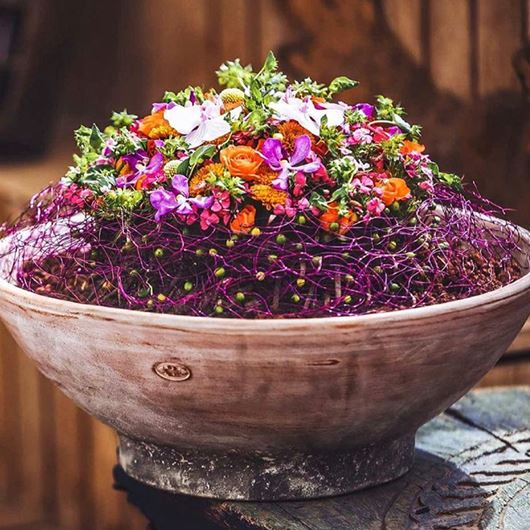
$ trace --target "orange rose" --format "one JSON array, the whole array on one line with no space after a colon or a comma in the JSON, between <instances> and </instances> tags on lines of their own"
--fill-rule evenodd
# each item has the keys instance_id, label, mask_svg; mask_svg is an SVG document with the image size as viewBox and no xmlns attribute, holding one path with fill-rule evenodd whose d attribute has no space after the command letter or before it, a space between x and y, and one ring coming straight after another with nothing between
<instances>
[{"instance_id":1,"label":"orange rose","mask_svg":"<svg viewBox=\"0 0 530 530\"><path fill-rule=\"evenodd\" d=\"M417 142L405 140L402 147L400 149L400 153L403 154L409 154L414 152L419 153L420 153L424 152L425 148L425 146Z\"/></svg>"},{"instance_id":2,"label":"orange rose","mask_svg":"<svg viewBox=\"0 0 530 530\"><path fill-rule=\"evenodd\" d=\"M404 179L400 178L389 178L383 185L383 192L381 196L382 202L387 206L391 205L394 201L398 201L405 198L410 194L410 190L406 183Z\"/></svg>"},{"instance_id":3,"label":"orange rose","mask_svg":"<svg viewBox=\"0 0 530 530\"><path fill-rule=\"evenodd\" d=\"M232 220L230 224L231 230L236 233L249 233L252 228L253 228L255 223L256 209L253 205L245 205L236 215Z\"/></svg>"},{"instance_id":4,"label":"orange rose","mask_svg":"<svg viewBox=\"0 0 530 530\"><path fill-rule=\"evenodd\" d=\"M162 110L145 117L141 120L138 129L139 132L151 139L156 139L165 138L169 136L175 136L179 133L171 127L169 123L164 117L164 111Z\"/></svg>"},{"instance_id":5,"label":"orange rose","mask_svg":"<svg viewBox=\"0 0 530 530\"><path fill-rule=\"evenodd\" d=\"M258 171L263 162L262 158L256 150L248 146L231 146L224 149L220 152L221 161L233 176L237 176L243 178L244 180L251 181L255 179L258 173Z\"/></svg>"},{"instance_id":6,"label":"orange rose","mask_svg":"<svg viewBox=\"0 0 530 530\"><path fill-rule=\"evenodd\" d=\"M329 204L327 211L320 216L320 222L321 226L324 230L337 232L341 235L345 234L358 219L357 213L350 211L342 217L339 213L338 205L335 201ZM332 229L334 224L338 227L332 231Z\"/></svg>"}]
</instances>

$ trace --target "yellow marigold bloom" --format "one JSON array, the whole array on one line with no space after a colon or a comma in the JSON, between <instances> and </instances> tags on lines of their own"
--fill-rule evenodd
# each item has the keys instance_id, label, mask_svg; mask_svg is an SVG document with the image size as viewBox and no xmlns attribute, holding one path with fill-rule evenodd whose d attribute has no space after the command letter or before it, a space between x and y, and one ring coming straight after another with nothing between
<instances>
[{"instance_id":1,"label":"yellow marigold bloom","mask_svg":"<svg viewBox=\"0 0 530 530\"><path fill-rule=\"evenodd\" d=\"M308 131L297 122L292 120L285 122L281 123L278 127L278 131L282 136L282 141L283 145L287 147L288 151L293 149L295 140L299 137L303 135L307 135L311 140L313 145L315 138L313 134Z\"/></svg>"},{"instance_id":2,"label":"yellow marigold bloom","mask_svg":"<svg viewBox=\"0 0 530 530\"><path fill-rule=\"evenodd\" d=\"M201 194L205 189L207 184L206 180L211 176L220 177L225 173L225 167L220 163L215 163L209 164L201 168L194 174L189 183L190 196L195 196Z\"/></svg>"},{"instance_id":3,"label":"yellow marigold bloom","mask_svg":"<svg viewBox=\"0 0 530 530\"><path fill-rule=\"evenodd\" d=\"M278 190L269 185L263 184L255 184L250 189L251 196L256 200L262 203L266 208L271 209L277 205L284 205L288 196L287 192L280 190Z\"/></svg>"},{"instance_id":4,"label":"yellow marigold bloom","mask_svg":"<svg viewBox=\"0 0 530 530\"><path fill-rule=\"evenodd\" d=\"M271 185L272 181L276 179L278 174L272 170L265 164L263 164L258 171L256 177L255 175L254 181L259 184L264 184Z\"/></svg>"}]
</instances>

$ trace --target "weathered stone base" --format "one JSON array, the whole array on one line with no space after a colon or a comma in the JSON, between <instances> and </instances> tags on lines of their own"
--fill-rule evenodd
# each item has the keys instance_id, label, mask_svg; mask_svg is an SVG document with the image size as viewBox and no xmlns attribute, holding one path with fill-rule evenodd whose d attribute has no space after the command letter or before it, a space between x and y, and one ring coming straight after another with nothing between
<instances>
[{"instance_id":1,"label":"weathered stone base","mask_svg":"<svg viewBox=\"0 0 530 530\"><path fill-rule=\"evenodd\" d=\"M185 450L138 441L120 434L119 453L119 462L127 474L139 481L158 488L172 492L210 498L263 501L304 499L340 495L393 480L406 473L412 465L414 456L414 433L393 441L343 452L309 453L243 453L236 451L224 453L208 453Z\"/></svg>"}]
</instances>

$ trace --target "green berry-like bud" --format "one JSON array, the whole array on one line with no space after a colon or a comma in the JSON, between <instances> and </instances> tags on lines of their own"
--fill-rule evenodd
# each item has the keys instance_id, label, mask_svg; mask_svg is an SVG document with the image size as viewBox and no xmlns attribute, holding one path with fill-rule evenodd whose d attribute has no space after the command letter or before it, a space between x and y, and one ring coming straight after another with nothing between
<instances>
[{"instance_id":1,"label":"green berry-like bud","mask_svg":"<svg viewBox=\"0 0 530 530\"><path fill-rule=\"evenodd\" d=\"M390 290L393 292L397 292L400 288L399 284L395 283L391 283L390 286Z\"/></svg>"},{"instance_id":2,"label":"green berry-like bud","mask_svg":"<svg viewBox=\"0 0 530 530\"><path fill-rule=\"evenodd\" d=\"M338 223L334 222L329 225L329 230L332 232L338 232L340 227L340 225Z\"/></svg>"},{"instance_id":3,"label":"green berry-like bud","mask_svg":"<svg viewBox=\"0 0 530 530\"><path fill-rule=\"evenodd\" d=\"M377 233L376 233L372 236L372 240L376 242L378 242L380 239L380 235Z\"/></svg>"},{"instance_id":4,"label":"green berry-like bud","mask_svg":"<svg viewBox=\"0 0 530 530\"><path fill-rule=\"evenodd\" d=\"M163 302L166 301L167 297L163 294L161 293L157 295L157 299L159 302Z\"/></svg>"},{"instance_id":5,"label":"green berry-like bud","mask_svg":"<svg viewBox=\"0 0 530 530\"><path fill-rule=\"evenodd\" d=\"M276 237L276 242L279 244L285 244L287 240L286 236L283 234L278 234Z\"/></svg>"},{"instance_id":6,"label":"green berry-like bud","mask_svg":"<svg viewBox=\"0 0 530 530\"><path fill-rule=\"evenodd\" d=\"M154 251L154 255L156 258L160 258L164 256L164 250L161 248L156 248Z\"/></svg>"},{"instance_id":7,"label":"green berry-like bud","mask_svg":"<svg viewBox=\"0 0 530 530\"><path fill-rule=\"evenodd\" d=\"M178 173L178 169L182 161L178 160L171 160L165 164L163 169L164 173L167 177L171 178L177 174Z\"/></svg>"},{"instance_id":8,"label":"green berry-like bud","mask_svg":"<svg viewBox=\"0 0 530 530\"><path fill-rule=\"evenodd\" d=\"M216 305L214 309L215 313L218 314L222 314L224 312L224 308L220 305Z\"/></svg>"},{"instance_id":9,"label":"green berry-like bud","mask_svg":"<svg viewBox=\"0 0 530 530\"><path fill-rule=\"evenodd\" d=\"M199 248L200 249L196 249L195 254L199 257L204 256L205 252L204 250Z\"/></svg>"},{"instance_id":10,"label":"green berry-like bud","mask_svg":"<svg viewBox=\"0 0 530 530\"><path fill-rule=\"evenodd\" d=\"M298 294L294 294L291 296L291 300L295 303L301 302L300 301L300 296Z\"/></svg>"},{"instance_id":11,"label":"green berry-like bud","mask_svg":"<svg viewBox=\"0 0 530 530\"><path fill-rule=\"evenodd\" d=\"M298 278L296 281L297 286L300 288L304 286L306 282L307 281L303 278Z\"/></svg>"},{"instance_id":12,"label":"green berry-like bud","mask_svg":"<svg viewBox=\"0 0 530 530\"><path fill-rule=\"evenodd\" d=\"M184 291L189 292L193 289L193 285L191 281L186 281L183 286Z\"/></svg>"},{"instance_id":13,"label":"green berry-like bud","mask_svg":"<svg viewBox=\"0 0 530 530\"><path fill-rule=\"evenodd\" d=\"M214 274L217 278L221 278L225 276L226 272L226 271L223 267L219 267L215 269Z\"/></svg>"},{"instance_id":14,"label":"green berry-like bud","mask_svg":"<svg viewBox=\"0 0 530 530\"><path fill-rule=\"evenodd\" d=\"M392 251L396 250L397 246L397 242L392 240L392 241L389 242L388 247L389 250Z\"/></svg>"},{"instance_id":15,"label":"green berry-like bud","mask_svg":"<svg viewBox=\"0 0 530 530\"><path fill-rule=\"evenodd\" d=\"M346 274L344 278L347 283L349 283L353 282L354 278L351 274Z\"/></svg>"},{"instance_id":16,"label":"green berry-like bud","mask_svg":"<svg viewBox=\"0 0 530 530\"><path fill-rule=\"evenodd\" d=\"M297 222L302 225L305 225L307 221L307 218L303 215L299 215L297 219Z\"/></svg>"},{"instance_id":17,"label":"green berry-like bud","mask_svg":"<svg viewBox=\"0 0 530 530\"><path fill-rule=\"evenodd\" d=\"M127 240L120 250L123 252L127 252L131 251L134 247L134 246L131 240Z\"/></svg>"},{"instance_id":18,"label":"green berry-like bud","mask_svg":"<svg viewBox=\"0 0 530 530\"><path fill-rule=\"evenodd\" d=\"M411 259L415 257L417 255L413 252L407 252L406 255L406 257Z\"/></svg>"},{"instance_id":19,"label":"green berry-like bud","mask_svg":"<svg viewBox=\"0 0 530 530\"><path fill-rule=\"evenodd\" d=\"M245 294L242 292L238 292L235 294L235 298L237 302L241 303L245 301Z\"/></svg>"},{"instance_id":20,"label":"green berry-like bud","mask_svg":"<svg viewBox=\"0 0 530 530\"><path fill-rule=\"evenodd\" d=\"M235 242L231 239L227 240L226 240L225 244L227 248L233 248L235 246Z\"/></svg>"},{"instance_id":21,"label":"green berry-like bud","mask_svg":"<svg viewBox=\"0 0 530 530\"><path fill-rule=\"evenodd\" d=\"M152 300L148 300L146 303L147 310L148 309L152 309L154 306L154 301Z\"/></svg>"},{"instance_id":22,"label":"green berry-like bud","mask_svg":"<svg viewBox=\"0 0 530 530\"><path fill-rule=\"evenodd\" d=\"M296 243L295 245L295 249L299 251L303 250L303 248L304 248L302 243Z\"/></svg>"},{"instance_id":23,"label":"green berry-like bud","mask_svg":"<svg viewBox=\"0 0 530 530\"><path fill-rule=\"evenodd\" d=\"M378 266L373 267L373 271L377 274L379 274L383 271L382 270L381 266L377 265Z\"/></svg>"},{"instance_id":24,"label":"green berry-like bud","mask_svg":"<svg viewBox=\"0 0 530 530\"><path fill-rule=\"evenodd\" d=\"M150 290L147 288L142 288L138 290L137 295L138 297L143 298L147 297L150 293Z\"/></svg>"},{"instance_id":25,"label":"green berry-like bud","mask_svg":"<svg viewBox=\"0 0 530 530\"><path fill-rule=\"evenodd\" d=\"M268 259L269 262L272 263L278 260L278 256L274 254L270 254L267 259Z\"/></svg>"},{"instance_id":26,"label":"green berry-like bud","mask_svg":"<svg viewBox=\"0 0 530 530\"><path fill-rule=\"evenodd\" d=\"M218 255L218 253L217 249L213 248L211 248L210 250L209 248L209 252L208 250L210 256L214 256Z\"/></svg>"},{"instance_id":27,"label":"green berry-like bud","mask_svg":"<svg viewBox=\"0 0 530 530\"><path fill-rule=\"evenodd\" d=\"M343 303L350 304L352 300L352 299L351 295L346 295L343 300L345 302Z\"/></svg>"},{"instance_id":28,"label":"green berry-like bud","mask_svg":"<svg viewBox=\"0 0 530 530\"><path fill-rule=\"evenodd\" d=\"M400 204L396 201L395 201L391 204L390 209L393 213L399 213L400 211Z\"/></svg>"},{"instance_id":29,"label":"green berry-like bud","mask_svg":"<svg viewBox=\"0 0 530 530\"><path fill-rule=\"evenodd\" d=\"M250 232L250 235L256 237L260 235L261 235L261 231L258 227L254 227Z\"/></svg>"},{"instance_id":30,"label":"green berry-like bud","mask_svg":"<svg viewBox=\"0 0 530 530\"><path fill-rule=\"evenodd\" d=\"M258 271L255 276L258 281L262 281L264 280L266 276L265 272L261 271Z\"/></svg>"},{"instance_id":31,"label":"green berry-like bud","mask_svg":"<svg viewBox=\"0 0 530 530\"><path fill-rule=\"evenodd\" d=\"M312 263L315 267L319 267L322 263L322 257L318 256L314 256L312 259Z\"/></svg>"},{"instance_id":32,"label":"green berry-like bud","mask_svg":"<svg viewBox=\"0 0 530 530\"><path fill-rule=\"evenodd\" d=\"M418 220L416 217L414 217L410 219L409 223L411 226L415 226L417 224Z\"/></svg>"}]
</instances>

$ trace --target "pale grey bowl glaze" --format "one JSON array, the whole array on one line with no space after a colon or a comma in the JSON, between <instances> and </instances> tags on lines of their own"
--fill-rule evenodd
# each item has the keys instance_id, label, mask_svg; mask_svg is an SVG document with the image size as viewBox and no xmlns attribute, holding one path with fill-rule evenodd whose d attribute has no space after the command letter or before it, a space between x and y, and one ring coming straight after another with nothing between
<instances>
[{"instance_id":1,"label":"pale grey bowl glaze","mask_svg":"<svg viewBox=\"0 0 530 530\"><path fill-rule=\"evenodd\" d=\"M406 472L412 464L414 434L417 428L455 402L486 374L510 345L530 313L530 277L529 273L511 284L491 292L463 300L409 310L348 317L272 320L239 320L151 314L61 301L24 291L4 279L0 280L0 315L11 332L46 377L55 382L78 405L120 433L120 463L131 476L160 488L197 495L241 499L277 499L318 497L350 491L392 479ZM519 228L523 257L530 252L530 234Z\"/></svg>"}]
</instances>

